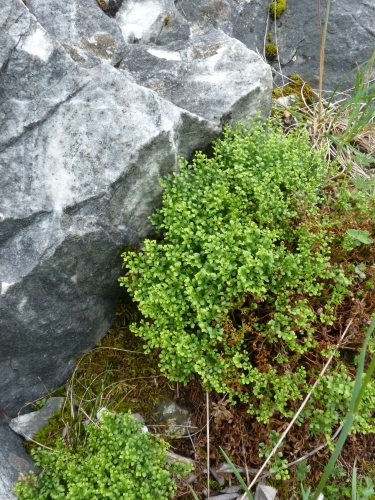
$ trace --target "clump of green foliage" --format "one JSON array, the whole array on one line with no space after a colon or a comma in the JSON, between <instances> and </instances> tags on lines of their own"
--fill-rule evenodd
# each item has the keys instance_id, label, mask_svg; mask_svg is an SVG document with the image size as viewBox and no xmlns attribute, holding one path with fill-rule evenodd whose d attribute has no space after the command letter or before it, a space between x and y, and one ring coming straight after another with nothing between
<instances>
[{"instance_id":1,"label":"clump of green foliage","mask_svg":"<svg viewBox=\"0 0 375 500\"><path fill-rule=\"evenodd\" d=\"M289 75L291 82L283 87L278 87L273 90L273 97L276 99L280 97L286 97L284 96L294 95L298 98L300 106L304 107L306 104L309 105L313 103L315 99L315 95L310 85L306 82L298 75Z\"/></svg>"},{"instance_id":2,"label":"clump of green foliage","mask_svg":"<svg viewBox=\"0 0 375 500\"><path fill-rule=\"evenodd\" d=\"M362 192L327 184L327 164L321 155L311 149L307 132L298 129L285 136L274 121L265 126L253 122L251 130L239 124L234 131L227 127L222 140L215 142L213 158L197 153L192 165L182 160L179 174L167 177L161 184L164 188L163 207L150 220L163 238L162 243L146 239L142 251L122 254L130 272L120 280L138 303L144 318L131 329L146 341L145 350L160 349L160 368L172 380L185 382L198 374L206 386L247 403L249 410L259 421L268 422L275 412L291 418L298 403L307 392L313 373L317 374L336 343L342 319L337 319L345 300L352 296L351 288L358 277L355 268L359 258L367 271L365 243L358 254L357 242L346 231L351 228L360 231L366 227L373 235L374 197ZM323 378L321 388L304 413L311 421L313 433L323 432L340 422L349 404L350 392L345 389L351 382L350 360L337 360L332 373ZM375 386L370 383L358 428L368 431L374 428ZM331 342L321 337L320 331L331 332Z\"/></svg>"},{"instance_id":3,"label":"clump of green foliage","mask_svg":"<svg viewBox=\"0 0 375 500\"><path fill-rule=\"evenodd\" d=\"M41 500L60 499L83 500L102 499L106 498L135 500L141 498L147 500L166 500L172 497L176 488L175 479L189 472L189 467L179 462L167 465L166 449L168 445L161 440L141 431L142 425L129 414L118 416L109 412L104 412L99 424L87 424L87 445L74 451L70 446L66 446L61 438L57 441L55 450L51 451L40 448L32 452L35 462L43 471L38 475L34 474L21 478L15 489L20 500L36 499Z\"/></svg>"},{"instance_id":4,"label":"clump of green foliage","mask_svg":"<svg viewBox=\"0 0 375 500\"><path fill-rule=\"evenodd\" d=\"M270 3L269 8L269 14L272 20L273 19L274 19L276 14L276 16L277 20L282 14L285 10L287 5L287 1L285 0L275 0Z\"/></svg>"},{"instance_id":5,"label":"clump of green foliage","mask_svg":"<svg viewBox=\"0 0 375 500\"><path fill-rule=\"evenodd\" d=\"M272 43L269 43L265 45L265 54L268 59L274 59L276 58L278 54L278 50L276 45Z\"/></svg>"}]
</instances>

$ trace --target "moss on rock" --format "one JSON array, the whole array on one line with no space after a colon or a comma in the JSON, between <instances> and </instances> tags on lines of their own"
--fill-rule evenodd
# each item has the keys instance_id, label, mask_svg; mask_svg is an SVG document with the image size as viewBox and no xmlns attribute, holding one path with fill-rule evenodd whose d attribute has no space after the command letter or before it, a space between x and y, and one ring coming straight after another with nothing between
<instances>
[{"instance_id":1,"label":"moss on rock","mask_svg":"<svg viewBox=\"0 0 375 500\"><path fill-rule=\"evenodd\" d=\"M272 43L268 43L265 47L265 54L268 59L274 59L277 57L278 53L278 49L276 45Z\"/></svg>"},{"instance_id":2,"label":"moss on rock","mask_svg":"<svg viewBox=\"0 0 375 500\"><path fill-rule=\"evenodd\" d=\"M274 19L276 15L277 20L282 14L285 11L287 3L286 0L274 0L269 6L269 13L271 18Z\"/></svg>"}]
</instances>

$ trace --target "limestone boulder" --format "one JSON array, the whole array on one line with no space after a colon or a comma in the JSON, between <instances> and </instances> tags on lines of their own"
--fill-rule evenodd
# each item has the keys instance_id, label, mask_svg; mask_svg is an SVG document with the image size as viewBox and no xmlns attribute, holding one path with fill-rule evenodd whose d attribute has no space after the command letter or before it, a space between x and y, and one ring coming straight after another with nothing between
<instances>
[{"instance_id":1,"label":"limestone boulder","mask_svg":"<svg viewBox=\"0 0 375 500\"><path fill-rule=\"evenodd\" d=\"M103 10L95 0L78 0L59 2L52 0L27 0L27 7L34 16L40 25L44 27L52 38L60 43L76 63L91 67L103 61L113 65L120 61L126 51L126 45L119 26L113 18L103 14ZM102 4L105 8L108 4L102 0Z\"/></svg>"},{"instance_id":2,"label":"limestone boulder","mask_svg":"<svg viewBox=\"0 0 375 500\"><path fill-rule=\"evenodd\" d=\"M11 431L6 422L3 422L0 418L0 500L16 500L16 496L13 491L19 475L26 475L31 471L37 472L38 470L31 458L26 452L22 444L22 439Z\"/></svg>"},{"instance_id":3,"label":"limestone boulder","mask_svg":"<svg viewBox=\"0 0 375 500\"><path fill-rule=\"evenodd\" d=\"M268 9L270 1L256 0L177 0L176 9L189 21L192 30L203 30L213 27L223 30L226 34L242 42L249 48L263 55L268 33L274 34L272 42L277 44L280 57L280 67L277 61L271 62L275 70L276 84L284 82L277 76L280 71L285 75L298 74L314 87L318 88L320 45L320 36L317 1L305 0L287 0L287 8L279 19L275 21L269 18ZM375 45L375 3L370 0L332 0L325 54L324 88L331 92L347 73L370 58ZM321 18L324 23L326 2L321 2Z\"/></svg>"},{"instance_id":4,"label":"limestone boulder","mask_svg":"<svg viewBox=\"0 0 375 500\"><path fill-rule=\"evenodd\" d=\"M217 32L172 42L173 32L163 46L145 43L138 56L155 58L155 69L136 70L134 45L123 39L128 65L122 69L110 59L94 54L95 64L75 60L65 46L68 42L83 50L79 40L104 31L112 35L120 48L123 32L117 18L110 18L98 7L98 32L85 17L88 11L78 8L76 0L66 0L63 8L56 3L56 17L68 18L58 26L54 21L49 0L30 2L30 9L20 0L10 0L0 5L0 121L0 344L0 411L12 417L28 402L44 395L65 382L78 356L90 349L104 336L114 317L119 288L117 279L121 272L121 251L125 245L138 245L152 231L147 217L160 205L161 189L157 179L178 169L178 155L190 158L196 149L204 148L221 133L223 123L253 115L259 106L263 120L268 116L271 104L271 74L267 65L239 42ZM171 60L160 56L161 46L166 53L179 52L181 59L181 70L186 76L186 90L179 76L179 66L170 67L170 79L163 65ZM167 90L164 94L150 84L152 78ZM173 77L179 92L173 92ZM78 34L71 33L75 25Z\"/></svg>"},{"instance_id":5,"label":"limestone boulder","mask_svg":"<svg viewBox=\"0 0 375 500\"><path fill-rule=\"evenodd\" d=\"M264 116L269 108L269 97L272 91L272 81L270 77L269 68L266 64L259 64L259 56L249 50L241 43L218 30L212 30L190 37L187 42L176 41L159 47L141 44L133 45L122 61L120 68L126 68L135 81L141 85L150 88L169 101L220 126L226 123L233 125L239 121L246 122L249 115L254 116L259 110Z\"/></svg>"}]
</instances>

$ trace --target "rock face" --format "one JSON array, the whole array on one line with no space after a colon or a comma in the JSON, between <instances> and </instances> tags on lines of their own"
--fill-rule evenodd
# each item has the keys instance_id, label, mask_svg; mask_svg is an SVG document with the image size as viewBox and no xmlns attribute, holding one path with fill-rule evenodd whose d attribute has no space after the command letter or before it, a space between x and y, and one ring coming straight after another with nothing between
<instances>
[{"instance_id":1,"label":"rock face","mask_svg":"<svg viewBox=\"0 0 375 500\"><path fill-rule=\"evenodd\" d=\"M15 500L16 496L12 492L17 479L20 474L27 474L32 470L37 473L37 469L29 455L25 451L22 445L22 439L14 434L6 424L0 420L0 500Z\"/></svg>"},{"instance_id":2,"label":"rock face","mask_svg":"<svg viewBox=\"0 0 375 500\"><path fill-rule=\"evenodd\" d=\"M10 421L9 426L13 431L26 439L26 441L32 441L36 433L45 425L46 425L54 413L59 411L63 405L64 399L63 397L50 397L41 409L27 414L18 416Z\"/></svg>"},{"instance_id":3,"label":"rock face","mask_svg":"<svg viewBox=\"0 0 375 500\"><path fill-rule=\"evenodd\" d=\"M249 52L243 44L229 37L220 31L213 30L192 37L186 42L176 41L163 46L134 45L124 58L120 66L128 70L136 82L155 91L161 96L178 106L202 117L219 126L227 122L233 124L239 121L246 122L249 109L255 111L258 107L266 110L270 96L260 90L259 82L263 80L265 75L264 67L257 65L258 57L254 52L249 57ZM252 64L253 70L250 76L246 65Z\"/></svg>"},{"instance_id":4,"label":"rock face","mask_svg":"<svg viewBox=\"0 0 375 500\"><path fill-rule=\"evenodd\" d=\"M287 8L277 21L269 19L268 8L270 1L256 0L177 0L176 5L178 10L196 29L214 27L221 29L228 35L241 41L249 48L263 55L268 33L273 32L273 43L277 44L279 50L281 70L284 75L298 74L316 89L318 85L319 72L320 38L317 1L305 0L287 0ZM370 58L375 45L375 3L371 0L332 0L325 55L324 89L333 90L346 73ZM325 14L324 9L326 2L322 2L321 18L323 23ZM272 62L272 66L279 72L280 68L277 62ZM283 83L280 78L277 83Z\"/></svg>"},{"instance_id":5,"label":"rock face","mask_svg":"<svg viewBox=\"0 0 375 500\"><path fill-rule=\"evenodd\" d=\"M87 67L91 67L95 65L101 60L107 61L113 65L121 59L126 51L126 46L119 26L110 18L104 15L95 0L83 0L79 2L61 2L58 6L55 0L28 0L27 6L31 14L35 16L40 24L46 28L50 37L58 41L68 53L74 61Z\"/></svg>"},{"instance_id":6,"label":"rock face","mask_svg":"<svg viewBox=\"0 0 375 500\"><path fill-rule=\"evenodd\" d=\"M121 247L136 245L151 232L148 217L161 202L158 178L178 169L178 154L190 158L196 149L204 148L220 134L223 124L254 115L259 108L263 120L270 112L272 79L269 67L243 44L212 28L191 34L189 24L175 8L172 1L125 1L115 17L108 17L94 0L28 0L27 8L20 0L10 0L0 4L0 179L0 410L13 417L22 406L64 383L77 356L91 348L106 332L114 317L118 287L117 278L121 273ZM138 24L139 14L151 11L151 15ZM169 10L171 23L165 21Z\"/></svg>"}]
</instances>

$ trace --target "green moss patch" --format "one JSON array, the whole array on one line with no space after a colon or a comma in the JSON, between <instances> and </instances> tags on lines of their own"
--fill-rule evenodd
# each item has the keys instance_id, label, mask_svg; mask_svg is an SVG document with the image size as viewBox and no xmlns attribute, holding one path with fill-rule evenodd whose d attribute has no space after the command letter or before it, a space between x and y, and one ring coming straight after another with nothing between
<instances>
[{"instance_id":1,"label":"green moss patch","mask_svg":"<svg viewBox=\"0 0 375 500\"><path fill-rule=\"evenodd\" d=\"M278 54L278 50L276 45L272 43L268 43L265 47L265 54L268 59L272 59L271 60L276 58Z\"/></svg>"},{"instance_id":2,"label":"green moss patch","mask_svg":"<svg viewBox=\"0 0 375 500\"><path fill-rule=\"evenodd\" d=\"M271 2L269 6L269 14L271 18L272 19L277 18L278 20L284 11L285 11L287 3L286 0L276 0L272 2Z\"/></svg>"},{"instance_id":3,"label":"green moss patch","mask_svg":"<svg viewBox=\"0 0 375 500\"><path fill-rule=\"evenodd\" d=\"M315 99L315 95L310 85L303 80L299 75L289 75L291 82L287 85L283 87L278 87L273 90L273 97L276 99L288 96L293 95L297 96L300 106L304 107L306 104L309 105L313 103Z\"/></svg>"}]
</instances>

